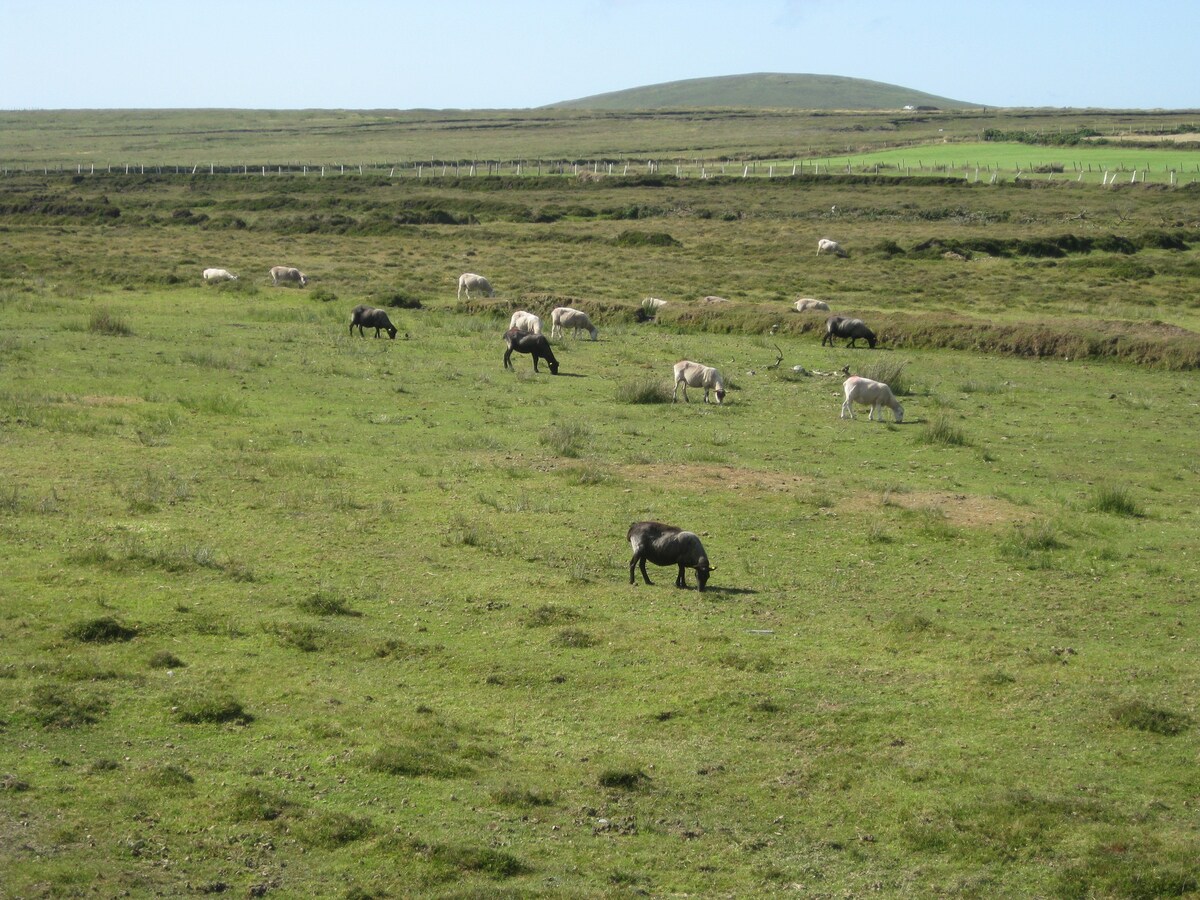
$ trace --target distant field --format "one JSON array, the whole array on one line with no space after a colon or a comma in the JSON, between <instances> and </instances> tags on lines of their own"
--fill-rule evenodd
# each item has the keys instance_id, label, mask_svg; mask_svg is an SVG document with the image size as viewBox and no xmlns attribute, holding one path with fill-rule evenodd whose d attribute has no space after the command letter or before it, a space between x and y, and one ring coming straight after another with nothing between
<instances>
[{"instance_id":1,"label":"distant field","mask_svg":"<svg viewBox=\"0 0 1200 900\"><path fill-rule=\"evenodd\" d=\"M920 174L941 173L962 175L974 179L977 168L986 181L990 172L999 172L1010 178L1018 173L1032 177L1063 176L1099 183L1107 172L1110 178L1122 175L1120 181L1129 182L1136 172L1138 181L1169 184L1174 171L1177 185L1189 184L1200 180L1200 150L1117 145L1054 147L1007 143L933 143L898 149L879 150L868 153L829 156L815 162L831 172L866 172L878 170L887 174Z\"/></svg>"},{"instance_id":2,"label":"distant field","mask_svg":"<svg viewBox=\"0 0 1200 900\"><path fill-rule=\"evenodd\" d=\"M205 110L0 111L0 171L29 170L83 171L163 166L183 169L317 166L413 171L420 164L428 171L445 165L498 164L511 171L523 160L525 175L537 171L538 161L643 166L652 159L671 172L676 165L689 167L693 174L701 163L759 163L758 174L766 174L768 161L825 160L831 167L881 151L911 158L915 147L948 141L944 164L983 161L982 151L964 149L982 140L985 130L1069 131L1086 128L1114 137L1194 129L1196 114L1087 111L1011 110L971 110L943 112L697 109L626 112L557 110L319 110L297 111ZM1071 161L1077 152L1023 147L1014 155L1001 154L1001 162ZM1163 154L1157 148L1101 150L1101 162L1134 164ZM1196 152L1180 151L1189 154L1182 168L1194 169Z\"/></svg>"}]
</instances>

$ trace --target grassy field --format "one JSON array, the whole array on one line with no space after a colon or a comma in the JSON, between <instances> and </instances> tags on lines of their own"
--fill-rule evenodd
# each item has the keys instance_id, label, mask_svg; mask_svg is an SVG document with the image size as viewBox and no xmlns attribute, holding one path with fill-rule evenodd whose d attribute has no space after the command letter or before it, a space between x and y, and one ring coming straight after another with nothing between
<instances>
[{"instance_id":1,"label":"grassy field","mask_svg":"<svg viewBox=\"0 0 1200 900\"><path fill-rule=\"evenodd\" d=\"M1193 192L1137 183L1112 190L855 179L439 179L23 175L0 179L0 641L0 894L23 897L199 895L327 897L842 896L1159 897L1199 892L1196 555L1200 484L1194 426L1200 346ZM657 517L699 532L716 568L705 593L675 589L670 569L651 570L655 585L629 585L628 523ZM502 332L512 308L547 314L563 301L594 313L601 340L555 339L562 375L502 370ZM840 379L792 370L870 374L892 383L907 411L903 425L839 419ZM884 338L878 351L820 346L821 316L789 311L802 295L865 318ZM731 387L725 405L670 403L670 364L685 356L720 367ZM364 302L389 308L397 341L348 335L349 309ZM499 296L460 303L453 286L460 271L488 274ZM313 277L307 290L270 288L266 270L293 263ZM850 247L850 258L815 257L815 239L828 233ZM635 321L642 297L668 300L656 323ZM209 264L240 272L234 284L200 285Z\"/></svg>"},{"instance_id":2,"label":"grassy field","mask_svg":"<svg viewBox=\"0 0 1200 900\"><path fill-rule=\"evenodd\" d=\"M1100 184L1106 172L1110 180L1120 174L1122 184L1137 181L1165 184L1188 185L1200 181L1200 151L1155 146L1140 148L1128 144L1060 147L1036 146L1007 143L978 143L956 142L880 151L858 156L832 157L812 162L824 170L844 172L848 166L852 172L877 171L887 174L906 173L951 173L987 181L991 172L999 172L1010 178L1019 173L1029 177L1076 179L1091 184Z\"/></svg>"},{"instance_id":3,"label":"grassy field","mask_svg":"<svg viewBox=\"0 0 1200 900\"><path fill-rule=\"evenodd\" d=\"M314 166L410 170L419 165L502 163L510 173L523 160L526 173L540 161L601 162L695 166L702 162L838 159L887 149L981 141L989 129L1047 134L1090 129L1110 141L1196 130L1197 111L1014 110L868 111L707 109L620 111L548 109L467 111L459 110L146 110L0 111L0 172L52 169L83 172L166 167L184 169ZM1019 163L1065 158L1047 147L1029 147L1029 153L1015 156ZM1151 151L1139 143L1116 155L1116 162L1145 159ZM950 163L965 158L952 152Z\"/></svg>"}]
</instances>

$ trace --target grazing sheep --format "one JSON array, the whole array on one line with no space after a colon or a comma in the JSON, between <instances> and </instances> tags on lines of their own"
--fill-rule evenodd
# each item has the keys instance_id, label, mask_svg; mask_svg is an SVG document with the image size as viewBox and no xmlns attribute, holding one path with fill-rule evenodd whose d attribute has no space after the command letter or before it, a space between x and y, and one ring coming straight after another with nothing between
<instances>
[{"instance_id":1,"label":"grazing sheep","mask_svg":"<svg viewBox=\"0 0 1200 900\"><path fill-rule=\"evenodd\" d=\"M568 307L558 307L552 310L551 316L552 324L551 337L554 337L556 332L561 336L565 336L565 328L572 328L577 338L580 330L587 330L591 335L592 341L596 341L598 336L598 329L593 325L585 312Z\"/></svg>"},{"instance_id":2,"label":"grazing sheep","mask_svg":"<svg viewBox=\"0 0 1200 900\"><path fill-rule=\"evenodd\" d=\"M490 297L494 296L494 291L487 279L482 276L471 273L463 273L458 280L458 297L460 298L465 290L468 301L470 298L470 291L473 289Z\"/></svg>"},{"instance_id":3,"label":"grazing sheep","mask_svg":"<svg viewBox=\"0 0 1200 900\"><path fill-rule=\"evenodd\" d=\"M351 336L355 326L359 327L360 335L365 337L364 327L373 327L375 331L375 338L380 337L381 330L386 330L389 334L390 338L394 340L398 330L391 322L385 310L364 305L360 305L353 308L349 329Z\"/></svg>"},{"instance_id":4,"label":"grazing sheep","mask_svg":"<svg viewBox=\"0 0 1200 900\"><path fill-rule=\"evenodd\" d=\"M840 418L855 418L853 404L872 406L868 420L882 420L882 407L886 406L891 409L896 423L903 423L904 411L903 407L898 401L887 384L858 376L851 376L844 383L845 399L841 409Z\"/></svg>"},{"instance_id":5,"label":"grazing sheep","mask_svg":"<svg viewBox=\"0 0 1200 900\"><path fill-rule=\"evenodd\" d=\"M642 301L641 306L642 310L652 318L664 306L666 305L666 301L658 298L648 297Z\"/></svg>"},{"instance_id":6,"label":"grazing sheep","mask_svg":"<svg viewBox=\"0 0 1200 900\"><path fill-rule=\"evenodd\" d=\"M721 404L726 393L722 376L718 370L693 361L683 360L673 365L673 374L675 385L672 402L676 401L680 385L683 385L683 395L686 402L690 402L687 397L687 386L704 388L703 401L707 404L710 390L714 392L717 404Z\"/></svg>"},{"instance_id":7,"label":"grazing sheep","mask_svg":"<svg viewBox=\"0 0 1200 900\"><path fill-rule=\"evenodd\" d=\"M283 266L275 266L270 269L270 275L272 279L273 286L278 286L281 282L286 283L296 283L301 287L307 286L308 278L298 268Z\"/></svg>"},{"instance_id":8,"label":"grazing sheep","mask_svg":"<svg viewBox=\"0 0 1200 900\"><path fill-rule=\"evenodd\" d=\"M874 349L877 342L876 336L864 323L861 319L836 316L831 316L826 321L826 333L822 340L822 347L828 342L829 346L833 347L835 338L850 338L849 347L856 347L856 341L861 338L867 340L870 348Z\"/></svg>"},{"instance_id":9,"label":"grazing sheep","mask_svg":"<svg viewBox=\"0 0 1200 900\"><path fill-rule=\"evenodd\" d=\"M829 305L824 301L811 298L803 298L796 301L794 307L797 312L814 311L830 311Z\"/></svg>"},{"instance_id":10,"label":"grazing sheep","mask_svg":"<svg viewBox=\"0 0 1200 900\"><path fill-rule=\"evenodd\" d=\"M703 297L701 302L708 304L720 304L729 303L730 301L726 298L714 295L709 295L704 297Z\"/></svg>"},{"instance_id":11,"label":"grazing sheep","mask_svg":"<svg viewBox=\"0 0 1200 900\"><path fill-rule=\"evenodd\" d=\"M644 521L632 523L626 535L634 554L629 564L630 584L635 584L635 569L639 567L645 583L651 586L646 570L647 561L659 566L678 565L678 573L675 585L680 588L686 588L685 568L695 568L699 591L704 593L710 572L716 570L710 563L698 535L655 521Z\"/></svg>"},{"instance_id":12,"label":"grazing sheep","mask_svg":"<svg viewBox=\"0 0 1200 900\"><path fill-rule=\"evenodd\" d=\"M817 249L817 255L821 255L827 253L832 253L839 257L847 257L848 253L842 247L838 242L827 238L822 238L818 240Z\"/></svg>"},{"instance_id":13,"label":"grazing sheep","mask_svg":"<svg viewBox=\"0 0 1200 900\"><path fill-rule=\"evenodd\" d=\"M211 283L226 281L236 281L238 276L222 268L207 268L203 270L202 277L206 282Z\"/></svg>"},{"instance_id":14,"label":"grazing sheep","mask_svg":"<svg viewBox=\"0 0 1200 900\"><path fill-rule=\"evenodd\" d=\"M510 319L509 328L515 328L519 330L533 334L542 334L542 326L540 318L535 314L522 310L518 310L513 313Z\"/></svg>"},{"instance_id":15,"label":"grazing sheep","mask_svg":"<svg viewBox=\"0 0 1200 900\"><path fill-rule=\"evenodd\" d=\"M551 349L548 339L543 334L534 334L515 328L511 328L503 335L507 347L504 357L504 368L515 368L511 362L511 356L514 351L532 355L534 372L538 372L538 359L544 359L548 363L552 375L558 375L559 365Z\"/></svg>"}]
</instances>

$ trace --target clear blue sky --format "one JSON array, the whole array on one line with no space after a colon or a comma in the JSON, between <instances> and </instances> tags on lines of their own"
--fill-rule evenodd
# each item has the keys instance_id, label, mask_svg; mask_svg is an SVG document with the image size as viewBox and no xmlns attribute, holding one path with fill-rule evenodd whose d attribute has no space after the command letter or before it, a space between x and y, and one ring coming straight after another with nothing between
<instances>
[{"instance_id":1,"label":"clear blue sky","mask_svg":"<svg viewBox=\"0 0 1200 900\"><path fill-rule=\"evenodd\" d=\"M1063 0L945 3L815 0L686 0L509 0L398 0L201 0L162 2L143 0L5 0L0 6L0 109L119 108L528 108L605 92L689 78L762 72L829 74L870 79L970 102L996 106L1200 108L1200 58L1195 0L1147 0L1137 3Z\"/></svg>"}]
</instances>

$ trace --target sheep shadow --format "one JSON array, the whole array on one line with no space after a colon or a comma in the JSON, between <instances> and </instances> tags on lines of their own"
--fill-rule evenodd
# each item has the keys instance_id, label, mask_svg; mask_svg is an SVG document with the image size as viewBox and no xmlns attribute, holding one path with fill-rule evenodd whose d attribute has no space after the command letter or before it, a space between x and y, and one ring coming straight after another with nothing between
<instances>
[{"instance_id":1,"label":"sheep shadow","mask_svg":"<svg viewBox=\"0 0 1200 900\"><path fill-rule=\"evenodd\" d=\"M725 587L715 586L710 584L706 587L705 594L712 594L714 593L734 596L739 595L751 595L759 593L756 589L733 587Z\"/></svg>"},{"instance_id":2,"label":"sheep shadow","mask_svg":"<svg viewBox=\"0 0 1200 900\"><path fill-rule=\"evenodd\" d=\"M566 377L571 378L586 378L587 376L581 373L575 373L559 372L556 377L562 378Z\"/></svg>"}]
</instances>

